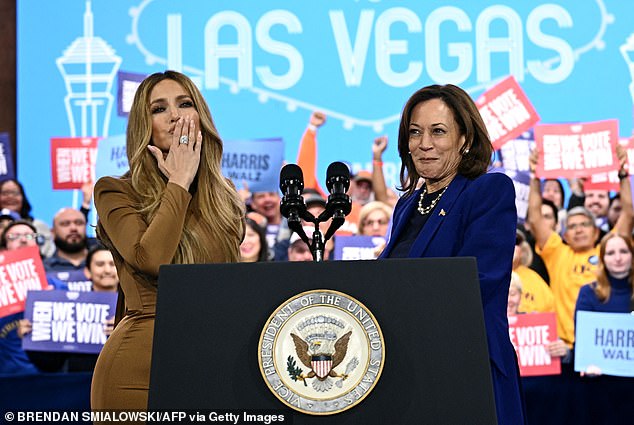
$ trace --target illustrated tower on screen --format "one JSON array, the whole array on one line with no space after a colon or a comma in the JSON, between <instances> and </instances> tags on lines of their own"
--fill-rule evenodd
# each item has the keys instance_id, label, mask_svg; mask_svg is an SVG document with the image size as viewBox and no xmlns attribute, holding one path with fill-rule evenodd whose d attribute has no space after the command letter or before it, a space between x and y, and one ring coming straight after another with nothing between
<instances>
[{"instance_id":1,"label":"illustrated tower on screen","mask_svg":"<svg viewBox=\"0 0 634 425\"><path fill-rule=\"evenodd\" d=\"M631 82L629 86L630 93L632 97L632 101L634 102L634 32L628 38L625 44L621 45L620 48L621 54L623 55L624 59L628 66L631 76Z\"/></svg>"},{"instance_id":2,"label":"illustrated tower on screen","mask_svg":"<svg viewBox=\"0 0 634 425\"><path fill-rule=\"evenodd\" d=\"M70 128L71 137L94 137L98 136L107 137L113 101L114 97L111 92L114 80L121 63L121 57L117 56L114 49L106 42L102 38L94 36L94 18L91 8L91 1L87 0L83 26L83 36L77 38L64 50L63 55L55 61L63 77L67 92L64 101Z\"/></svg>"}]
</instances>

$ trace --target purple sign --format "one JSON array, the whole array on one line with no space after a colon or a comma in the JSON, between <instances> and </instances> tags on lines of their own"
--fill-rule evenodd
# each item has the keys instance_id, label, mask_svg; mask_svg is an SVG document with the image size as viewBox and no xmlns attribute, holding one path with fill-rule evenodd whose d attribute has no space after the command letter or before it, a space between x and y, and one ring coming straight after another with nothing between
<instances>
[{"instance_id":1,"label":"purple sign","mask_svg":"<svg viewBox=\"0 0 634 425\"><path fill-rule=\"evenodd\" d=\"M57 290L53 291L28 291L24 317L32 322L32 331L23 337L23 348L27 350L57 352L99 353L107 338L104 328L108 321L115 317L117 292L77 292Z\"/></svg>"},{"instance_id":2,"label":"purple sign","mask_svg":"<svg viewBox=\"0 0 634 425\"><path fill-rule=\"evenodd\" d=\"M369 260L376 259L378 255L377 248L386 243L385 238L381 237L363 236L335 236L334 256L334 260Z\"/></svg>"},{"instance_id":3,"label":"purple sign","mask_svg":"<svg viewBox=\"0 0 634 425\"><path fill-rule=\"evenodd\" d=\"M14 168L12 151L10 141L10 137L9 133L5 132L0 132L0 181L7 179L15 179L15 170Z\"/></svg>"},{"instance_id":4,"label":"purple sign","mask_svg":"<svg viewBox=\"0 0 634 425\"><path fill-rule=\"evenodd\" d=\"M47 278L55 283L56 280L60 281L66 285L63 285L63 289L67 289L71 291L88 292L92 291L92 282L85 274L83 269L79 269L77 270L53 271L46 271Z\"/></svg>"},{"instance_id":5,"label":"purple sign","mask_svg":"<svg viewBox=\"0 0 634 425\"><path fill-rule=\"evenodd\" d=\"M129 113L136 91L141 82L145 79L147 75L143 74L120 71L117 74L117 110L118 116L127 117Z\"/></svg>"}]
</instances>

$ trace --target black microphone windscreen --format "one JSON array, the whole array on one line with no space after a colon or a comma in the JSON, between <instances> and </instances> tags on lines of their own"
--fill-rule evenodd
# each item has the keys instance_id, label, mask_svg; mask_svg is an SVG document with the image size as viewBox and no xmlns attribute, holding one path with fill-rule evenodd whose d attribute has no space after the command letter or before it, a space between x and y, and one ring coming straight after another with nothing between
<instances>
[{"instance_id":1,"label":"black microphone windscreen","mask_svg":"<svg viewBox=\"0 0 634 425\"><path fill-rule=\"evenodd\" d=\"M339 181L343 183L346 191L348 189L350 181L350 173L349 169L347 165L341 162L333 162L328 166L326 175L326 179L328 190L332 191L331 187L335 181Z\"/></svg>"},{"instance_id":2,"label":"black microphone windscreen","mask_svg":"<svg viewBox=\"0 0 634 425\"><path fill-rule=\"evenodd\" d=\"M281 169L280 174L280 188L284 193L284 186L288 183L285 183L289 180L297 180L303 184L303 173L301 169L298 165L294 164L287 164Z\"/></svg>"}]
</instances>

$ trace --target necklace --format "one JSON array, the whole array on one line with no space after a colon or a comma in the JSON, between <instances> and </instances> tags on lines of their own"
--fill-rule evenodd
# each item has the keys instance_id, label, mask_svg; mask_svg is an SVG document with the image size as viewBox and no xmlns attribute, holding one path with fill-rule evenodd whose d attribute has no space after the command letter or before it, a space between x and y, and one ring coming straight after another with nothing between
<instances>
[{"instance_id":1,"label":"necklace","mask_svg":"<svg viewBox=\"0 0 634 425\"><path fill-rule=\"evenodd\" d=\"M434 208L437 203L446 191L448 187L447 186L441 191L439 195L434 198L429 206L423 208L423 200L427 192L426 185L422 192L418 202L418 206L417 210L421 215L425 215L431 212Z\"/></svg>"}]
</instances>

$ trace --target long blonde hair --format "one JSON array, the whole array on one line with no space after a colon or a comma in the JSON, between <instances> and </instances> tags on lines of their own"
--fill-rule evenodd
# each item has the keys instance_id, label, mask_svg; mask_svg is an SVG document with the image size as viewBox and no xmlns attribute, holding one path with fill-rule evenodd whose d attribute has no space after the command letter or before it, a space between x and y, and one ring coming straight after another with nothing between
<instances>
[{"instance_id":1,"label":"long blonde hair","mask_svg":"<svg viewBox=\"0 0 634 425\"><path fill-rule=\"evenodd\" d=\"M176 252L172 262L176 264L187 264L209 262L215 245L220 251L220 257L227 262L237 262L240 258L239 246L244 234L244 204L231 182L222 175L221 168L223 145L213 122L209 108L201 93L189 78L179 72L169 71L153 74L146 78L137 89L130 112L128 122L126 147L130 170L126 176L137 196L137 207L147 223L151 222L158 210L168 179L158 168L156 160L146 147L151 144L152 124L150 105L150 96L153 89L159 82L168 79L173 80L181 85L191 97L199 116L201 130L203 138L200 163L197 175L189 190L192 195L188 213L196 216L201 226L207 229L206 234L213 235L213 243L199 233L198 229L185 226ZM112 248L112 244L100 225L99 237Z\"/></svg>"}]
</instances>

